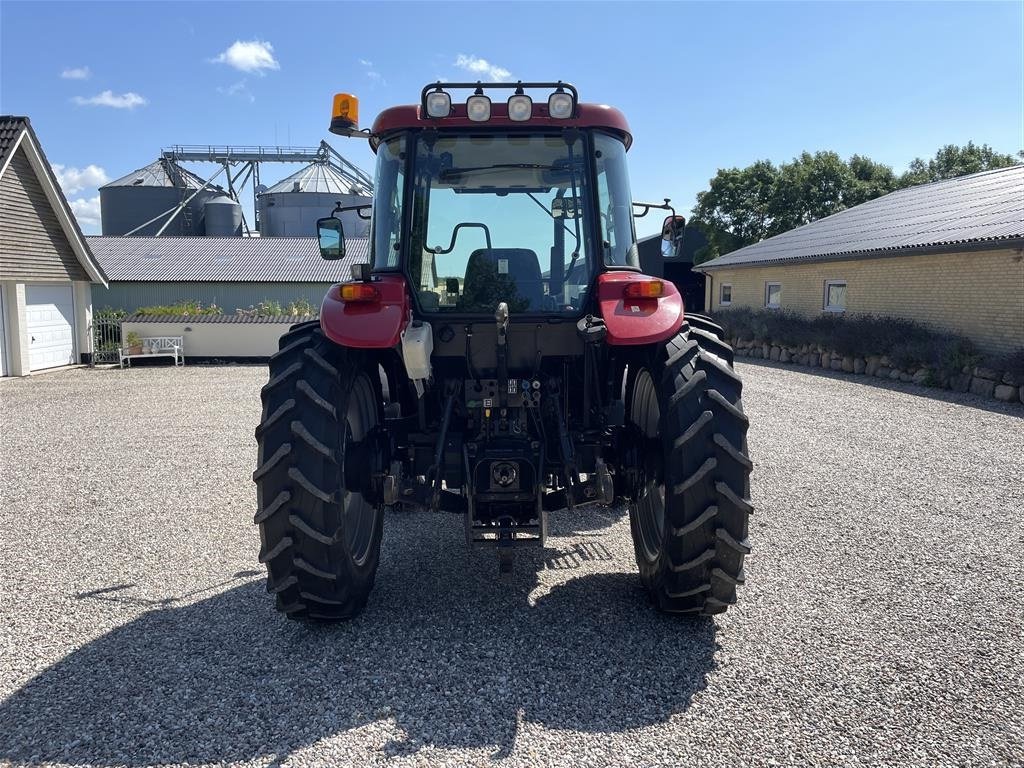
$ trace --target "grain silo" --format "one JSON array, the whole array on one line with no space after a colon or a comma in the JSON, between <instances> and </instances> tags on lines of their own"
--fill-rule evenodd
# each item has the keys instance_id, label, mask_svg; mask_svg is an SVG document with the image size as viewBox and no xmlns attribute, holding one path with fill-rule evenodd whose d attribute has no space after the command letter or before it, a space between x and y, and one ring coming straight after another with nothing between
<instances>
[{"instance_id":1,"label":"grain silo","mask_svg":"<svg viewBox=\"0 0 1024 768\"><path fill-rule=\"evenodd\" d=\"M204 208L205 235L212 237L240 237L242 233L242 208L236 201L225 194L206 201Z\"/></svg>"},{"instance_id":2,"label":"grain silo","mask_svg":"<svg viewBox=\"0 0 1024 768\"><path fill-rule=\"evenodd\" d=\"M181 203L192 197L183 210L179 212L163 231L166 236L204 235L204 206L207 201L225 194L223 189L211 185L203 190L204 180L170 160L163 158L100 187L102 235L109 236L132 234L152 237L161 229Z\"/></svg>"},{"instance_id":3,"label":"grain silo","mask_svg":"<svg viewBox=\"0 0 1024 768\"><path fill-rule=\"evenodd\" d=\"M356 184L331 165L317 162L309 165L270 187L258 196L260 234L265 237L286 236L314 236L316 231L316 220L330 215L338 202L343 206L369 204L373 198L365 193L365 187ZM369 222L359 217L354 210L341 215L347 237L363 237L368 235Z\"/></svg>"}]
</instances>

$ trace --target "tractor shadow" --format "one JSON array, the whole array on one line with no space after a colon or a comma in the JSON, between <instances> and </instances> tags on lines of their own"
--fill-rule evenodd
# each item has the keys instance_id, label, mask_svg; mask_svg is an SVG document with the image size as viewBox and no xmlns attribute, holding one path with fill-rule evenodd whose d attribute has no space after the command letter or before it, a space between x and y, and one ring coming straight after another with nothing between
<instances>
[{"instance_id":1,"label":"tractor shadow","mask_svg":"<svg viewBox=\"0 0 1024 768\"><path fill-rule=\"evenodd\" d=\"M383 755L412 755L426 746L487 749L495 760L513 753L520 721L592 733L625 731L657 724L688 708L715 665L716 629L712 619L681 619L658 615L649 605L634 573L568 571L549 591L538 579L552 553L523 551L510 584L499 581L493 552L467 552L456 537L462 525L446 517L435 521L390 519L377 586L364 615L346 624L324 627L289 622L274 612L262 579L238 573L243 582L209 597L171 598L147 606L132 600L130 583L76 596L82 600L122 600L144 614L75 651L34 678L0 704L0 762L36 765L53 762L132 766L165 763L217 763L257 759L278 760L319 741L374 722L390 720L392 740L383 746Z\"/></svg>"}]
</instances>

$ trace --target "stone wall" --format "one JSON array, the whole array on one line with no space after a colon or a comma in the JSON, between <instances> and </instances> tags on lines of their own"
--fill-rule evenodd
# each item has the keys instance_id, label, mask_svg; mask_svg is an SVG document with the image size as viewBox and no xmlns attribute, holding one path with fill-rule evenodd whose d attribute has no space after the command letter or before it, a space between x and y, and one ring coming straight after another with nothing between
<instances>
[{"instance_id":1,"label":"stone wall","mask_svg":"<svg viewBox=\"0 0 1024 768\"><path fill-rule=\"evenodd\" d=\"M925 367L904 370L895 366L887 356L873 356L863 357L845 356L818 345L807 344L797 347L776 346L757 341L731 339L737 357L746 357L804 366L952 390L957 392L970 393L1008 403L1024 403L1024 379L1011 373L980 366L964 368L956 375Z\"/></svg>"}]
</instances>

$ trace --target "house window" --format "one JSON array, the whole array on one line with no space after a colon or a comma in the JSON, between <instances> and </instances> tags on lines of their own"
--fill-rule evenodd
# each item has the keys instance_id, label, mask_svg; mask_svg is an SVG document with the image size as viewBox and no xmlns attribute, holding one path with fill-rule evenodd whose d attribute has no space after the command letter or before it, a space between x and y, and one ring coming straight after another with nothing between
<instances>
[{"instance_id":1,"label":"house window","mask_svg":"<svg viewBox=\"0 0 1024 768\"><path fill-rule=\"evenodd\" d=\"M830 312L844 312L846 309L847 293L847 284L845 280L825 280L823 310Z\"/></svg>"},{"instance_id":2,"label":"house window","mask_svg":"<svg viewBox=\"0 0 1024 768\"><path fill-rule=\"evenodd\" d=\"M727 306L731 305L732 288L731 284L722 284L720 287L720 300L719 302L720 306Z\"/></svg>"},{"instance_id":3,"label":"house window","mask_svg":"<svg viewBox=\"0 0 1024 768\"><path fill-rule=\"evenodd\" d=\"M765 308L779 308L781 305L781 295L782 287L781 283L770 282L765 284Z\"/></svg>"}]
</instances>

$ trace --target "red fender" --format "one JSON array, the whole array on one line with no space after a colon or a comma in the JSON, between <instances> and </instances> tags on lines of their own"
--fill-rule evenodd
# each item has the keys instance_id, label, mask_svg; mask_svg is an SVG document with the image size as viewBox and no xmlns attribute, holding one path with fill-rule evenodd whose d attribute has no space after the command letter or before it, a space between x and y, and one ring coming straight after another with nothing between
<instances>
[{"instance_id":1,"label":"red fender","mask_svg":"<svg viewBox=\"0 0 1024 768\"><path fill-rule=\"evenodd\" d=\"M607 329L607 343L611 345L643 345L664 341L675 335L683 324L684 316L683 300L674 284L663 279L664 295L659 298L625 298L626 286L635 281L649 281L657 279L646 275L624 271L613 271L600 274L597 280L597 293L600 313Z\"/></svg>"},{"instance_id":2,"label":"red fender","mask_svg":"<svg viewBox=\"0 0 1024 768\"><path fill-rule=\"evenodd\" d=\"M404 277L396 274L382 274L374 277L372 284L380 293L379 300L369 301L347 302L341 299L340 284L332 285L323 301L320 314L320 325L327 338L342 346L353 348L391 348L398 344L410 317L410 302Z\"/></svg>"}]
</instances>

